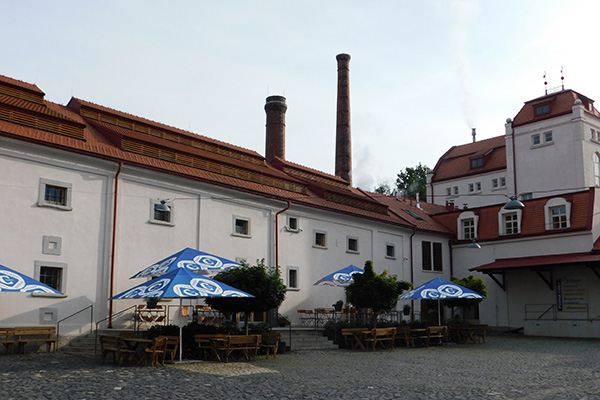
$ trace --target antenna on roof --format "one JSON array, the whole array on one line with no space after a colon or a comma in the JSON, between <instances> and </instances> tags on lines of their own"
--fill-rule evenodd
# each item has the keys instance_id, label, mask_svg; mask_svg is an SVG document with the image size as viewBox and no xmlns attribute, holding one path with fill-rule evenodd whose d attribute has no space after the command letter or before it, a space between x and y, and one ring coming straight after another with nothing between
<instances>
[{"instance_id":1,"label":"antenna on roof","mask_svg":"<svg viewBox=\"0 0 600 400\"><path fill-rule=\"evenodd\" d=\"M545 95L549 94L548 93L547 86L546 74L546 71L544 71L544 75L543 75L545 90Z\"/></svg>"},{"instance_id":2,"label":"antenna on roof","mask_svg":"<svg viewBox=\"0 0 600 400\"><path fill-rule=\"evenodd\" d=\"M562 90L564 90L564 79L563 68L561 65L561 76Z\"/></svg>"}]
</instances>

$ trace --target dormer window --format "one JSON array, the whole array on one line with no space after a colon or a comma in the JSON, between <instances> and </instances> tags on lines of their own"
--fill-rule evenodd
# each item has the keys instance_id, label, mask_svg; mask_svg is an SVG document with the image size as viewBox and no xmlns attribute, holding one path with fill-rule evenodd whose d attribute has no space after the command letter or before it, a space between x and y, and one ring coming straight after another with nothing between
<instances>
[{"instance_id":1,"label":"dormer window","mask_svg":"<svg viewBox=\"0 0 600 400\"><path fill-rule=\"evenodd\" d=\"M536 107L536 116L544 115L549 113L549 104L544 104L546 105L540 105Z\"/></svg>"},{"instance_id":2,"label":"dormer window","mask_svg":"<svg viewBox=\"0 0 600 400\"><path fill-rule=\"evenodd\" d=\"M471 160L471 168L479 168L483 166L483 159L484 158L480 157Z\"/></svg>"},{"instance_id":3,"label":"dormer window","mask_svg":"<svg viewBox=\"0 0 600 400\"><path fill-rule=\"evenodd\" d=\"M551 199L544 206L546 230L557 230L570 228L570 221L571 203L560 197Z\"/></svg>"},{"instance_id":4,"label":"dormer window","mask_svg":"<svg viewBox=\"0 0 600 400\"><path fill-rule=\"evenodd\" d=\"M478 222L479 216L472 211L468 211L460 214L457 221L457 231L459 240L469 240L477 238L477 232Z\"/></svg>"},{"instance_id":5,"label":"dormer window","mask_svg":"<svg viewBox=\"0 0 600 400\"><path fill-rule=\"evenodd\" d=\"M499 211L498 217L499 235L513 235L521 233L522 210L506 210L503 208Z\"/></svg>"}]
</instances>

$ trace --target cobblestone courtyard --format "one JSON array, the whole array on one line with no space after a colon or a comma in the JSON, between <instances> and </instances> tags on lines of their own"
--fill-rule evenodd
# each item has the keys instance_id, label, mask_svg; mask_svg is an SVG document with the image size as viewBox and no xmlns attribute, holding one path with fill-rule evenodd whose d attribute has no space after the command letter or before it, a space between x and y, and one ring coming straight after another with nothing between
<instances>
[{"instance_id":1,"label":"cobblestone courtyard","mask_svg":"<svg viewBox=\"0 0 600 400\"><path fill-rule=\"evenodd\" d=\"M255 362L232 362L228 364L209 362L185 363L160 367L138 367L116 366L109 362L103 365L100 358L88 358L58 353L54 354L0 355L0 399L163 399L170 398L205 399L600 399L600 340L533 338L516 335L488 336L487 344L451 345L442 347L384 350L373 352L341 350L294 352L280 355L275 360L262 357Z\"/></svg>"}]
</instances>

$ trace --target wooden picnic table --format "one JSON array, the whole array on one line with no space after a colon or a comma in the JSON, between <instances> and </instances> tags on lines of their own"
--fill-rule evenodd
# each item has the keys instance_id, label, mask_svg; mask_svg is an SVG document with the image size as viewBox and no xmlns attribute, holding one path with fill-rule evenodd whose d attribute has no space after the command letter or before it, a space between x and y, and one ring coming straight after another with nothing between
<instances>
[{"instance_id":1,"label":"wooden picnic table","mask_svg":"<svg viewBox=\"0 0 600 400\"><path fill-rule=\"evenodd\" d=\"M350 348L355 349L359 348L363 350L367 350L365 345L366 341L365 338L369 335L371 331L365 328L345 328L341 330L344 337L346 345L350 345Z\"/></svg>"},{"instance_id":2,"label":"wooden picnic table","mask_svg":"<svg viewBox=\"0 0 600 400\"><path fill-rule=\"evenodd\" d=\"M122 343L123 341L136 359L136 365L140 365L143 361L145 364L149 353L145 350L151 348L154 343L154 340L150 339L134 337L121 337Z\"/></svg>"}]
</instances>

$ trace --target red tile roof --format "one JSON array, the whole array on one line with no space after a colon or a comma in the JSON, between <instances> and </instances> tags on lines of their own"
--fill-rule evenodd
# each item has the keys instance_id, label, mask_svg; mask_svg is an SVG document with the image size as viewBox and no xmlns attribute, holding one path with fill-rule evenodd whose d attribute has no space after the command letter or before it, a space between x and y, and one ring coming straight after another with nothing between
<instances>
[{"instance_id":1,"label":"red tile roof","mask_svg":"<svg viewBox=\"0 0 600 400\"><path fill-rule=\"evenodd\" d=\"M544 269L548 267L567 266L573 264L587 264L592 263L597 264L600 260L600 254L595 254L588 252L580 253L558 254L524 257L502 259L498 259L491 263L486 264L470 269L470 271L476 271L486 273L491 273L502 272L506 270L523 269Z\"/></svg>"},{"instance_id":2,"label":"red tile roof","mask_svg":"<svg viewBox=\"0 0 600 400\"><path fill-rule=\"evenodd\" d=\"M42 99L44 93L38 90L42 102L38 104L24 100L9 90L0 91L0 135L81 154L197 180L251 194L273 198L297 204L355 216L407 228L449 234L449 230L435 221L424 210L437 208L421 202L423 210L392 197L378 197L373 194L351 187L341 178L282 160L267 164L262 156L256 152L105 107L73 97L66 107ZM16 86L36 93L36 86L23 83L16 85L12 79L0 76L0 86ZM26 124L12 117L15 110L29 118ZM80 129L80 137L64 131L63 126ZM404 209L410 209L416 215L422 215L422 220L411 217ZM11 112L2 113L2 106Z\"/></svg>"},{"instance_id":3,"label":"red tile roof","mask_svg":"<svg viewBox=\"0 0 600 400\"><path fill-rule=\"evenodd\" d=\"M575 100L581 100L586 112L592 114L597 117L600 117L600 114L593 105L594 101L572 90L565 90L553 93L525 102L525 104L513 120L513 127L519 126L571 113ZM542 105L549 105L549 112L542 115L536 116L535 111L536 107Z\"/></svg>"},{"instance_id":4,"label":"red tile roof","mask_svg":"<svg viewBox=\"0 0 600 400\"><path fill-rule=\"evenodd\" d=\"M489 172L497 170L506 169L506 155L505 140L504 136L499 136L459 146L454 146L443 155L438 161L433 170L432 182L439 182L457 178ZM476 168L471 168L471 160L482 157L484 166Z\"/></svg>"}]
</instances>

